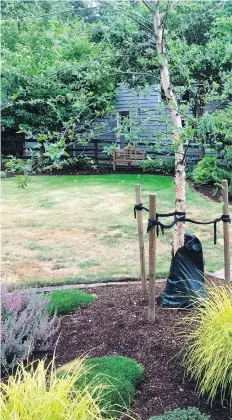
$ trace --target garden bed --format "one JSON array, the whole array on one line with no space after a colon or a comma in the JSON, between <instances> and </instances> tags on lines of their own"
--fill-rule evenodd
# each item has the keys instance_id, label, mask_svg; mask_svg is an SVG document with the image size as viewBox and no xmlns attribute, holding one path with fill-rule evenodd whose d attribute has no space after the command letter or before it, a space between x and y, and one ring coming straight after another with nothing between
<instances>
[{"instance_id":1,"label":"garden bed","mask_svg":"<svg viewBox=\"0 0 232 420\"><path fill-rule=\"evenodd\" d=\"M213 201L220 203L222 199L222 194L220 189L217 190L217 192L214 192L214 188L213 187L209 185L205 185L199 186L194 185L194 187L193 188L199 193ZM229 197L229 203L232 204L232 197Z\"/></svg>"},{"instance_id":2,"label":"garden bed","mask_svg":"<svg viewBox=\"0 0 232 420\"><path fill-rule=\"evenodd\" d=\"M137 391L135 401L131 408L136 415L144 420L153 415L158 415L167 410L171 410L178 407L195 406L210 416L210 420L229 420L229 410L223 409L218 402L213 407L195 391L195 384L184 377L184 370L181 364L180 352L182 348L182 344L178 335L180 328L178 320L184 315L184 311L176 311L157 307L156 317L156 324L152 325L147 322L147 300L143 296L139 285L131 285L129 286L111 286L103 288L92 289L91 293L97 293L97 300L88 306L61 318L61 331L56 353L57 367L84 354L90 357L97 357L107 355L120 355L133 358L144 366L145 370L144 380ZM160 283L157 287L157 295L163 289Z\"/></svg>"}]
</instances>

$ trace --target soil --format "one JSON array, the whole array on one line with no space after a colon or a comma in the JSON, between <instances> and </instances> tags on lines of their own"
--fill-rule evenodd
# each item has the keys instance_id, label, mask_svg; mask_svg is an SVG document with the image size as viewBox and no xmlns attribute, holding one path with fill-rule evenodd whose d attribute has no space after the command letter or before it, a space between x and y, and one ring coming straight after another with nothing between
<instances>
[{"instance_id":1,"label":"soil","mask_svg":"<svg viewBox=\"0 0 232 420\"><path fill-rule=\"evenodd\" d=\"M137 390L134 402L131 408L137 419L147 420L151 415L160 415L166 410L172 410L178 407L196 406L203 412L209 415L210 420L229 420L230 416L229 409L221 407L219 402L212 406L196 392L194 382L185 377L181 354L183 343L179 337L180 327L179 320L185 315L185 311L166 309L158 306L156 310L156 324L150 324L147 320L147 298L143 297L140 285L131 285L127 286L111 286L89 290L90 293L96 293L98 299L87 307L79 309L75 313L61 317L61 331L56 350L57 367L80 356L97 357L105 355L120 355L132 358L143 365L145 369L144 379ZM157 296L162 290L162 284L157 284Z\"/></svg>"},{"instance_id":2,"label":"soil","mask_svg":"<svg viewBox=\"0 0 232 420\"><path fill-rule=\"evenodd\" d=\"M222 200L222 194L220 189L218 189L215 193L213 187L209 185L205 185L197 186L191 182L189 182L190 186L190 188L194 189L196 191L201 194L205 197L212 201L219 202L223 201ZM229 197L229 203L232 204L232 197Z\"/></svg>"}]
</instances>

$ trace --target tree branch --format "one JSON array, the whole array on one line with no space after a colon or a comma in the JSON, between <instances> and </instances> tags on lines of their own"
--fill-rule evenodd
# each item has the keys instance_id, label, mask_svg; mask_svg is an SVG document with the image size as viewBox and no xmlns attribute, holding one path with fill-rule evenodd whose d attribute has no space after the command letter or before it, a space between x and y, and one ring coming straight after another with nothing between
<instances>
[{"instance_id":1,"label":"tree branch","mask_svg":"<svg viewBox=\"0 0 232 420\"><path fill-rule=\"evenodd\" d=\"M229 104L229 99L228 98L224 100L215 106L212 110L207 113L210 114L211 114L216 110L222 105L228 102Z\"/></svg>"},{"instance_id":2,"label":"tree branch","mask_svg":"<svg viewBox=\"0 0 232 420\"><path fill-rule=\"evenodd\" d=\"M152 2L147 0L143 0L144 5L153 13L154 13L154 10L152 6ZM159 3L159 2L160 1L156 2Z\"/></svg>"}]
</instances>

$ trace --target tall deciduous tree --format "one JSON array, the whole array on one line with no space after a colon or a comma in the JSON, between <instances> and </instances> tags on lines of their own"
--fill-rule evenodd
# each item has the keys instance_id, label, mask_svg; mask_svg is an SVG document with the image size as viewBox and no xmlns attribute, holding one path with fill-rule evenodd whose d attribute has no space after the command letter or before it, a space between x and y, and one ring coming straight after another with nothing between
<instances>
[{"instance_id":1,"label":"tall deciduous tree","mask_svg":"<svg viewBox=\"0 0 232 420\"><path fill-rule=\"evenodd\" d=\"M164 31L166 18L166 14L168 13L168 5L166 12L160 14L159 1L153 2L148 2L144 0L144 4L148 7L152 14L153 27L156 43L157 56L159 64L161 85L165 96L166 102L170 110L173 126L173 140L178 149L175 155L175 208L177 212L185 212L186 208L185 179L185 172L184 151L183 144L180 138L180 130L182 127L182 122L178 107L177 101L174 94L171 86L169 68L165 48L165 38ZM173 246L174 254L184 243L184 227L182 222L177 222L173 239Z\"/></svg>"}]
</instances>

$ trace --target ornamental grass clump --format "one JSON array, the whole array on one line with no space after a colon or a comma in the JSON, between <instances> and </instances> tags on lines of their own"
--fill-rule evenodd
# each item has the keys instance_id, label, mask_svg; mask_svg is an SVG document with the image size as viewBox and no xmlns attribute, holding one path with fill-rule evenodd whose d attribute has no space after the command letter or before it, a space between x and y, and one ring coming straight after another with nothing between
<instances>
[{"instance_id":1,"label":"ornamental grass clump","mask_svg":"<svg viewBox=\"0 0 232 420\"><path fill-rule=\"evenodd\" d=\"M56 315L52 316L49 314L47 308L50 300L48 296L33 292L19 291L10 292L6 286L2 286L1 295L1 370L7 370L12 369L18 364L29 356L34 351L48 350L52 343L55 335L58 329L59 325Z\"/></svg>"},{"instance_id":2,"label":"ornamental grass clump","mask_svg":"<svg viewBox=\"0 0 232 420\"><path fill-rule=\"evenodd\" d=\"M186 345L186 352L184 361L187 373L196 381L197 387L201 394L207 395L209 400L214 400L219 395L222 403L226 402L231 404L232 400L232 289L228 286L219 286L212 284L208 284L207 298L203 300L200 299L198 303L184 320L184 333Z\"/></svg>"},{"instance_id":3,"label":"ornamental grass clump","mask_svg":"<svg viewBox=\"0 0 232 420\"><path fill-rule=\"evenodd\" d=\"M69 372L61 377L57 377L53 363L46 369L44 361L39 361L37 365L33 364L26 368L21 365L18 367L15 375L9 377L8 382L1 384L2 391L1 404L1 420L10 420L14 419L21 420L62 420L66 419L73 420L102 420L104 412L104 407L100 409L98 404L105 389L100 384L79 388L73 385L86 373L81 360L75 364L75 372ZM110 420L110 416L106 418Z\"/></svg>"}]
</instances>

